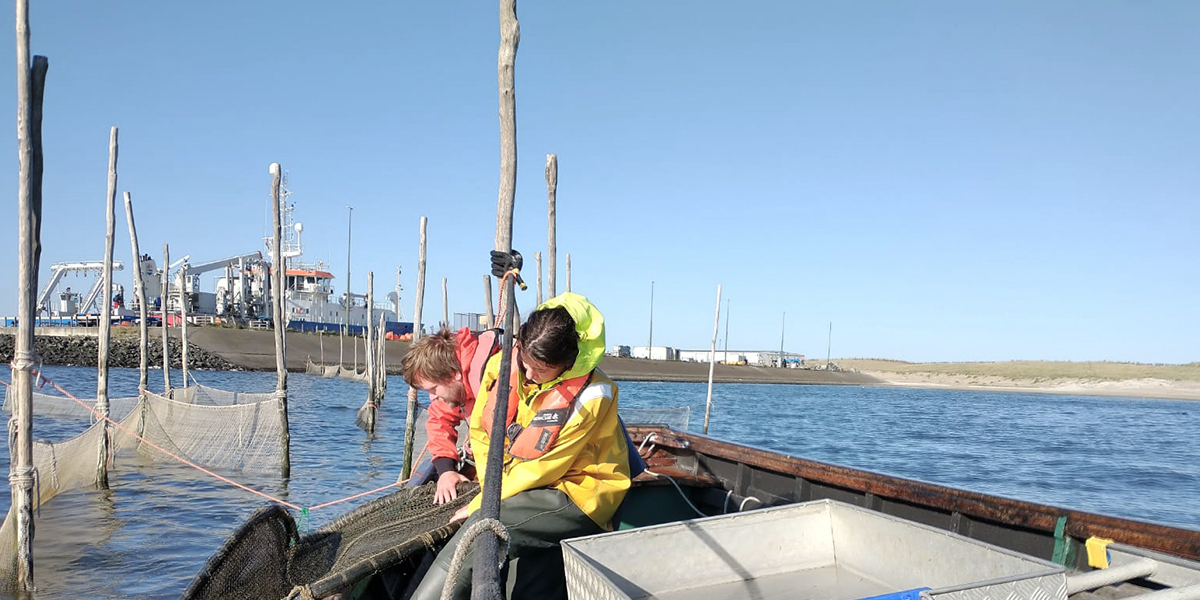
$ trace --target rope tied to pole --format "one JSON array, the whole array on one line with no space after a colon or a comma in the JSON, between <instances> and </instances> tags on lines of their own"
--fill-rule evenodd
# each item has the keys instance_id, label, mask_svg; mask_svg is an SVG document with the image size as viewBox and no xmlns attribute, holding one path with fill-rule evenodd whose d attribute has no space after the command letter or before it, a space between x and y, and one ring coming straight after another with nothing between
<instances>
[{"instance_id":1,"label":"rope tied to pole","mask_svg":"<svg viewBox=\"0 0 1200 600\"><path fill-rule=\"evenodd\" d=\"M507 528L499 520L491 518L483 518L476 522L465 531L452 559L440 600L452 600L454 584L470 547L479 535L489 530L495 533L500 541L499 548L497 552L497 569L502 568L506 561L508 553L509 536Z\"/></svg>"},{"instance_id":2,"label":"rope tied to pole","mask_svg":"<svg viewBox=\"0 0 1200 600\"><path fill-rule=\"evenodd\" d=\"M43 362L43 357L32 350L15 350L13 359L10 366L13 371L28 371L34 378L33 382L35 389L41 390L48 381L42 374Z\"/></svg>"},{"instance_id":3,"label":"rope tied to pole","mask_svg":"<svg viewBox=\"0 0 1200 600\"><path fill-rule=\"evenodd\" d=\"M497 316L496 323L504 324L507 314L508 305L507 300L506 287L504 283L506 279L513 278L515 282L520 281L519 270L514 268L504 272L499 284L499 292L498 296L499 308L497 312ZM525 284L521 283L522 287Z\"/></svg>"}]
</instances>

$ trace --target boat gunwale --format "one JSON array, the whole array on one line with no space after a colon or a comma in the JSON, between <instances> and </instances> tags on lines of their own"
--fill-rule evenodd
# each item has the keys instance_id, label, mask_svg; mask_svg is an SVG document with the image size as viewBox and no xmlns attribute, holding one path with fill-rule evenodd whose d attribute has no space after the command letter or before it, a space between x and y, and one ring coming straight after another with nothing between
<instances>
[{"instance_id":1,"label":"boat gunwale","mask_svg":"<svg viewBox=\"0 0 1200 600\"><path fill-rule=\"evenodd\" d=\"M1004 497L807 459L661 426L630 425L628 430L635 443L640 444L653 434L652 444L677 458L689 453L733 461L755 468L875 497L875 504L885 499L993 523L1005 527L1029 530L1053 537L1060 519L1066 518L1063 535L1076 539L1078 544L1094 536L1195 561L1200 560L1200 531L1127 518L1104 515ZM662 456L654 456L656 462L663 460Z\"/></svg>"}]
</instances>

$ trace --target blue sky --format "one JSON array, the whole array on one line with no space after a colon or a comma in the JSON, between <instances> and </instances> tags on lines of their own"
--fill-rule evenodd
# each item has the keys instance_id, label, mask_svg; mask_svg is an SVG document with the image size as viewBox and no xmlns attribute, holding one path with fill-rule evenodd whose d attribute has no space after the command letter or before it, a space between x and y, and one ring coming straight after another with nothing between
<instances>
[{"instance_id":1,"label":"blue sky","mask_svg":"<svg viewBox=\"0 0 1200 600\"><path fill-rule=\"evenodd\" d=\"M1185 2L708 2L617 1L603 4L522 0L516 72L518 175L514 246L528 257L527 281L535 282L532 256L547 246L545 154L558 153L558 291L565 289L565 256L572 255L572 290L589 296L607 316L609 344L645 345L650 334L652 280L654 344L697 350L710 344L718 283L728 300L730 349L785 349L823 358L832 322L832 356L928 361L1039 359L1182 363L1199 360L1200 230L1200 4ZM308 260L325 260L344 289L348 204L353 206L352 288L361 292L372 269L380 295L394 286L396 265L403 265L405 311L412 315L420 216L429 217L425 323L441 319L441 278L448 278L451 312L483 312L483 282L493 238L499 174L496 63L499 35L496 3L394 2L329 3L262 1L232 5L141 1L32 3L32 49L50 58L45 109L44 282L51 262L102 259L108 130L120 127L119 190L132 192L143 252L211 260L264 248L271 161L287 170ZM16 259L13 251L0 265L0 314L15 314ZM16 213L15 135L0 180ZM130 260L122 209L118 206L116 258ZM12 75L0 87L8 115L16 114ZM5 219L0 246L16 249L16 222ZM537 298L532 289L518 297L526 313ZM12 61L12 28L1 39Z\"/></svg>"}]
</instances>

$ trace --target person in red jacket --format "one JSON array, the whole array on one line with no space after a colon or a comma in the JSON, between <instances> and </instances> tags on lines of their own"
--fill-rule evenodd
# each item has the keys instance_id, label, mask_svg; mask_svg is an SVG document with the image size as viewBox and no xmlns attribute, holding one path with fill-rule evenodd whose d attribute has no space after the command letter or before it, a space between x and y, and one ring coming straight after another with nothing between
<instances>
[{"instance_id":1,"label":"person in red jacket","mask_svg":"<svg viewBox=\"0 0 1200 600\"><path fill-rule=\"evenodd\" d=\"M434 501L438 505L457 498L456 485L468 479L458 470L458 425L472 412L483 371L489 358L499 350L497 330L487 330L477 335L464 327L455 334L445 328L436 333L420 337L409 349L401 361L403 376L410 386L427 392L431 400L426 423L427 446L437 483Z\"/></svg>"}]
</instances>

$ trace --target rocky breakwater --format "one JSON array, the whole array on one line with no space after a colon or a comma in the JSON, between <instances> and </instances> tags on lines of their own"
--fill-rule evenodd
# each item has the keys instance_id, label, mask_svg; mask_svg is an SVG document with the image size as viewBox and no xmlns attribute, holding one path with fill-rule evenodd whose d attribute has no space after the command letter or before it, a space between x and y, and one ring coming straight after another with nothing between
<instances>
[{"instance_id":1,"label":"rocky breakwater","mask_svg":"<svg viewBox=\"0 0 1200 600\"><path fill-rule=\"evenodd\" d=\"M45 365L82 366L94 367L98 365L98 337L94 335L75 335L71 336L35 336L34 349ZM120 335L110 338L108 364L112 367L138 368L140 359L139 342L138 336ZM188 344L188 360L190 369L229 370L242 370L239 366L192 344ZM13 360L14 336L10 334L0 334L0 361L8 363ZM172 368L178 369L182 367L182 343L176 338L169 340L169 355ZM152 338L149 348L149 365L162 366L162 347L161 338Z\"/></svg>"}]
</instances>

